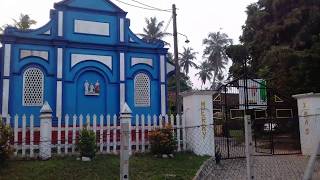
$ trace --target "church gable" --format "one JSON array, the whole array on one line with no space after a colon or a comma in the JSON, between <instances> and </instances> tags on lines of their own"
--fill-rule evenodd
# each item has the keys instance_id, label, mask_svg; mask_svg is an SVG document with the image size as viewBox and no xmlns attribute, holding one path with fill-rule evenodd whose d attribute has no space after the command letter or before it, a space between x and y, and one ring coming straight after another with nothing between
<instances>
[{"instance_id":1,"label":"church gable","mask_svg":"<svg viewBox=\"0 0 320 180\"><path fill-rule=\"evenodd\" d=\"M55 4L55 8L59 9L59 7L65 7L78 8L92 10L100 11L111 12L115 13L116 12L121 13L125 13L123 10L110 1L108 0L66 0Z\"/></svg>"},{"instance_id":2,"label":"church gable","mask_svg":"<svg viewBox=\"0 0 320 180\"><path fill-rule=\"evenodd\" d=\"M163 48L165 44L161 41L154 43L147 43L135 35L130 29L130 20L126 18L126 13L121 9L108 0L66 0L55 4L55 9L50 11L50 21L45 25L37 29L24 31L21 31L15 28L7 28L4 34L17 37L21 37L17 41L24 39L30 39L31 41L44 40L66 40L70 42L90 44L95 44L100 46L109 45L120 45L136 48L146 48L148 49Z\"/></svg>"}]
</instances>

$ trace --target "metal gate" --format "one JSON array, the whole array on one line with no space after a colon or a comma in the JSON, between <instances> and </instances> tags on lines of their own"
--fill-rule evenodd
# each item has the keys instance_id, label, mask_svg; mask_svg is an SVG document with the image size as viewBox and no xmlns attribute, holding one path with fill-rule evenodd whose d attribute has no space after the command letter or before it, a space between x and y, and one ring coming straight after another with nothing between
<instances>
[{"instance_id":1,"label":"metal gate","mask_svg":"<svg viewBox=\"0 0 320 180\"><path fill-rule=\"evenodd\" d=\"M216 147L221 153L224 158L232 158L245 157L244 128L244 115L250 115L253 123L252 129L255 146L255 150L257 154L270 154L274 155L297 154L301 153L300 146L299 123L297 112L297 106L296 101L292 98L281 95L274 90L267 87L267 82L261 79L249 79L245 80L239 79L231 82L221 87L213 97L214 116L215 128L215 137Z\"/></svg>"}]
</instances>

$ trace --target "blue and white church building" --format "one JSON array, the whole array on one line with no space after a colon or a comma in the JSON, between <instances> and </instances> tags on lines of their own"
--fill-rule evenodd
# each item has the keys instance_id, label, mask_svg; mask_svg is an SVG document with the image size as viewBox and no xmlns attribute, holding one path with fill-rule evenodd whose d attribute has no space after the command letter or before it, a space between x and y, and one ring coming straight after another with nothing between
<instances>
[{"instance_id":1,"label":"blue and white church building","mask_svg":"<svg viewBox=\"0 0 320 180\"><path fill-rule=\"evenodd\" d=\"M1 38L2 46L0 50L1 80L0 94L1 112L3 116L19 114L33 114L37 117L41 108L46 100L52 108L55 117L62 117L66 114L105 114L119 114L121 104L127 102L134 114L150 114L154 115L167 114L167 86L168 74L174 70L174 66L168 62L166 57L168 49L164 48L164 43L161 41L150 44L138 38L130 29L130 20L125 17L127 13L108 0L64 0L54 5L54 9L50 11L50 21L39 29L23 31L11 27L7 28Z\"/></svg>"}]
</instances>

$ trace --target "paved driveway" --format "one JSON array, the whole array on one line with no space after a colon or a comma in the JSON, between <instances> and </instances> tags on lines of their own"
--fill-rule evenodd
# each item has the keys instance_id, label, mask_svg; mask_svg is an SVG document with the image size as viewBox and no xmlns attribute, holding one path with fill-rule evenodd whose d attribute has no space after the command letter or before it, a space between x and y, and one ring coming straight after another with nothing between
<instances>
[{"instance_id":1,"label":"paved driveway","mask_svg":"<svg viewBox=\"0 0 320 180\"><path fill-rule=\"evenodd\" d=\"M287 155L283 156L256 156L254 159L254 171L255 179L264 180L301 180L306 166L308 162L308 158L304 156L300 155ZM245 159L233 159L223 160L220 165L216 165L213 159L207 161L197 179L212 180L239 180L246 179L246 163ZM320 157L316 164L316 169L313 180L320 180Z\"/></svg>"}]
</instances>

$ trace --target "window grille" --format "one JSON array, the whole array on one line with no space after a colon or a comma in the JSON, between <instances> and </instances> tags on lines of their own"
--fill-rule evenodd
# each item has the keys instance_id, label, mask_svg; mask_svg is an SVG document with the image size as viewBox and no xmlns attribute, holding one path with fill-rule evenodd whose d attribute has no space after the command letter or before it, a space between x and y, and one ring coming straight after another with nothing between
<instances>
[{"instance_id":1,"label":"window grille","mask_svg":"<svg viewBox=\"0 0 320 180\"><path fill-rule=\"evenodd\" d=\"M140 73L136 75L134 80L135 98L135 106L138 107L149 107L150 105L150 79L147 75L143 73Z\"/></svg>"},{"instance_id":2,"label":"window grille","mask_svg":"<svg viewBox=\"0 0 320 180\"><path fill-rule=\"evenodd\" d=\"M42 106L43 104L44 84L44 75L40 69L36 68L29 68L24 72L23 79L23 106Z\"/></svg>"}]
</instances>

